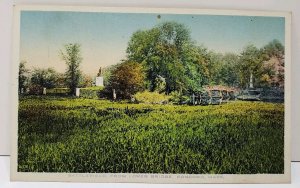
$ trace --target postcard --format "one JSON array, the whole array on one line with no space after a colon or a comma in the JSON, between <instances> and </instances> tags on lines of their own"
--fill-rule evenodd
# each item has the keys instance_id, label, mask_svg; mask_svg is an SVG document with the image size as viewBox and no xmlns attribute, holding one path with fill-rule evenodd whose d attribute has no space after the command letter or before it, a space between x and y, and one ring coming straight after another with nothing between
<instances>
[{"instance_id":1,"label":"postcard","mask_svg":"<svg viewBox=\"0 0 300 188\"><path fill-rule=\"evenodd\" d=\"M115 182L174 183L290 183L290 142L291 40L290 30L291 24L291 13L285 12L158 8L58 6L15 5L14 20L12 97L13 95L11 181Z\"/></svg>"}]
</instances>

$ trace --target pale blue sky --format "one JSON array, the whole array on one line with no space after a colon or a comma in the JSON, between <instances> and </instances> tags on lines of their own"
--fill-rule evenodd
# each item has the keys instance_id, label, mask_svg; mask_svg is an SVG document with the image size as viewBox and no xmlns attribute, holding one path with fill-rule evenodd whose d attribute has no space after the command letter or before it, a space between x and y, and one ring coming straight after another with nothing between
<instances>
[{"instance_id":1,"label":"pale blue sky","mask_svg":"<svg viewBox=\"0 0 300 188\"><path fill-rule=\"evenodd\" d=\"M100 66L104 67L118 62L126 57L126 50L127 44L132 34L137 30L149 29L161 22L170 21L176 21L185 25L190 30L192 39L199 45L203 45L210 50L223 53L228 52L240 53L247 44L253 44L259 48L276 38L284 45L284 18L276 17L222 16L200 15L190 15L162 14L159 20L156 14L112 13L91 13L69 12L50 12L28 11L22 11L21 16L21 48L20 54L21 60L26 60L29 67L40 67L42 68L53 67L60 72L65 72L65 63L59 58L59 51L67 43L77 43L81 44L83 61L81 67L84 73L93 75L96 74Z\"/></svg>"}]
</instances>

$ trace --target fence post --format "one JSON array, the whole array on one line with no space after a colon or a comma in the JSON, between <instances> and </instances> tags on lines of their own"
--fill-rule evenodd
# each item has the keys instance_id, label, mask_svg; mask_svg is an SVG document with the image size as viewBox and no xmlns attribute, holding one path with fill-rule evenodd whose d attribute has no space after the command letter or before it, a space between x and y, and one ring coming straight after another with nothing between
<instances>
[{"instance_id":1,"label":"fence post","mask_svg":"<svg viewBox=\"0 0 300 188\"><path fill-rule=\"evenodd\" d=\"M194 106L195 104L195 96L193 92L192 97L192 102Z\"/></svg>"},{"instance_id":2,"label":"fence post","mask_svg":"<svg viewBox=\"0 0 300 188\"><path fill-rule=\"evenodd\" d=\"M46 95L46 88L43 88L43 95Z\"/></svg>"},{"instance_id":3,"label":"fence post","mask_svg":"<svg viewBox=\"0 0 300 188\"><path fill-rule=\"evenodd\" d=\"M76 88L76 97L79 97L80 95L80 88Z\"/></svg>"},{"instance_id":4,"label":"fence post","mask_svg":"<svg viewBox=\"0 0 300 188\"><path fill-rule=\"evenodd\" d=\"M116 100L116 93L114 88L113 91L113 100Z\"/></svg>"}]
</instances>

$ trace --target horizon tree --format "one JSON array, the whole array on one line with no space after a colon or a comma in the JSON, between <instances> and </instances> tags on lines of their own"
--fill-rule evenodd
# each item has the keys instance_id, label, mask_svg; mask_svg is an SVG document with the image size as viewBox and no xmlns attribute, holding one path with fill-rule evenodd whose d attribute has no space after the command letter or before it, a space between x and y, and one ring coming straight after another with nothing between
<instances>
[{"instance_id":1,"label":"horizon tree","mask_svg":"<svg viewBox=\"0 0 300 188\"><path fill-rule=\"evenodd\" d=\"M70 94L73 95L75 95L76 89L78 87L80 80L81 73L80 69L80 65L82 61L81 53L80 44L76 43L69 43L64 46L64 50L61 50L60 52L62 59L63 60L64 60L67 66L67 68L65 74L66 78L66 82L70 90Z\"/></svg>"}]
</instances>

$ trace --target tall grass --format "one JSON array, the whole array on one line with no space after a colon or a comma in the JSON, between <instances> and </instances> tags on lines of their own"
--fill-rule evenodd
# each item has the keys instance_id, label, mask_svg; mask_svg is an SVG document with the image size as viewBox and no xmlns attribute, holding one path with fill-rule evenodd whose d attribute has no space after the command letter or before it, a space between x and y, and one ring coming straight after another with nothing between
<instances>
[{"instance_id":1,"label":"tall grass","mask_svg":"<svg viewBox=\"0 0 300 188\"><path fill-rule=\"evenodd\" d=\"M281 173L284 169L284 104L279 104L256 102L235 102L222 105L208 106L185 106L138 104L122 104L101 100L70 98L40 97L25 97L20 99L19 114L18 170L24 172L95 172L102 173L106 172L119 173L180 173L199 174L203 173L228 174Z\"/></svg>"}]
</instances>

